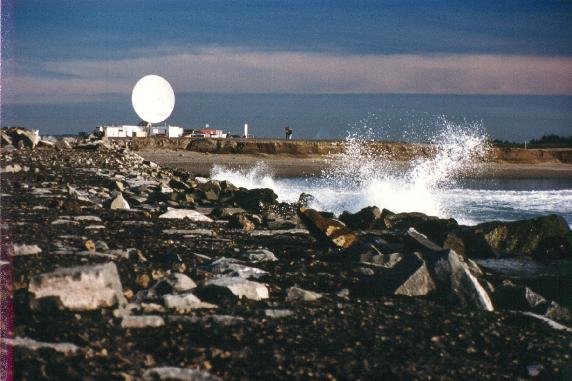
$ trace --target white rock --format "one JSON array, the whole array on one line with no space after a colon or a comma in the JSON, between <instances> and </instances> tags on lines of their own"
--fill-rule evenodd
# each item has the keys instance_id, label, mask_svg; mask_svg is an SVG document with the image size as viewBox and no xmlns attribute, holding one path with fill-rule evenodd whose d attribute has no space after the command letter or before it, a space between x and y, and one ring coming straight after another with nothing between
<instances>
[{"instance_id":1,"label":"white rock","mask_svg":"<svg viewBox=\"0 0 572 381\"><path fill-rule=\"evenodd\" d=\"M283 230L254 230L249 233L252 236L266 236L287 235L309 235L309 231L306 229L285 229Z\"/></svg>"},{"instance_id":2,"label":"white rock","mask_svg":"<svg viewBox=\"0 0 572 381\"><path fill-rule=\"evenodd\" d=\"M204 284L207 286L214 286L226 288L232 292L236 296L254 300L260 300L269 298L269 293L267 287L263 284L238 277L224 277L208 281Z\"/></svg>"},{"instance_id":3,"label":"white rock","mask_svg":"<svg viewBox=\"0 0 572 381\"><path fill-rule=\"evenodd\" d=\"M84 215L82 216L76 216L75 215L74 220L79 221L101 222L102 222L101 218L97 216L91 215Z\"/></svg>"},{"instance_id":4,"label":"white rock","mask_svg":"<svg viewBox=\"0 0 572 381\"><path fill-rule=\"evenodd\" d=\"M172 209L159 216L159 218L170 219L182 219L186 218L194 222L211 222L213 220L203 214L191 209Z\"/></svg>"},{"instance_id":5,"label":"white rock","mask_svg":"<svg viewBox=\"0 0 572 381\"><path fill-rule=\"evenodd\" d=\"M121 322L121 328L149 328L160 327L165 325L165 321L161 316L155 315L141 315L135 316L127 315L129 316L124 316Z\"/></svg>"},{"instance_id":6,"label":"white rock","mask_svg":"<svg viewBox=\"0 0 572 381\"><path fill-rule=\"evenodd\" d=\"M223 257L215 261L210 264L209 268L211 272L218 275L227 276L236 276L244 278L257 278L267 274L267 272L263 270L253 267L247 266L243 264L239 261L235 259Z\"/></svg>"},{"instance_id":7,"label":"white rock","mask_svg":"<svg viewBox=\"0 0 572 381\"><path fill-rule=\"evenodd\" d=\"M143 375L143 380L148 381L216 381L220 381L220 378L209 373L208 372L192 369L173 367L156 367L145 371Z\"/></svg>"},{"instance_id":8,"label":"white rock","mask_svg":"<svg viewBox=\"0 0 572 381\"><path fill-rule=\"evenodd\" d=\"M286 301L314 301L319 299L323 296L318 293L306 290L296 287L291 287L287 290L287 294Z\"/></svg>"},{"instance_id":9,"label":"white rock","mask_svg":"<svg viewBox=\"0 0 572 381\"><path fill-rule=\"evenodd\" d=\"M110 199L109 209L118 209L129 210L130 206L128 202L124 199L122 194L118 193L111 201Z\"/></svg>"},{"instance_id":10,"label":"white rock","mask_svg":"<svg viewBox=\"0 0 572 381\"><path fill-rule=\"evenodd\" d=\"M1 168L0 171L2 173L17 173L21 171L22 169L22 167L18 164L10 164L5 167L6 168Z\"/></svg>"},{"instance_id":11,"label":"white rock","mask_svg":"<svg viewBox=\"0 0 572 381\"><path fill-rule=\"evenodd\" d=\"M266 309L264 314L268 317L273 318L281 318L293 315L293 311L286 309Z\"/></svg>"},{"instance_id":12,"label":"white rock","mask_svg":"<svg viewBox=\"0 0 572 381\"><path fill-rule=\"evenodd\" d=\"M189 293L184 295L175 295L169 294L163 296L163 300L166 308L170 308L180 310L203 309L214 308L218 307L215 305L210 303L202 302L199 298L194 295Z\"/></svg>"},{"instance_id":13,"label":"white rock","mask_svg":"<svg viewBox=\"0 0 572 381\"><path fill-rule=\"evenodd\" d=\"M56 271L35 276L31 279L28 290L35 297L31 300L32 304L45 297L57 297L66 309L77 311L93 310L103 307L109 307L126 302L122 289L121 282L115 264L111 263L57 269Z\"/></svg>"},{"instance_id":14,"label":"white rock","mask_svg":"<svg viewBox=\"0 0 572 381\"><path fill-rule=\"evenodd\" d=\"M52 343L37 341L30 338L15 337L12 339L7 339L8 345L15 347L22 347L31 350L35 351L41 349L48 348L60 353L67 354L75 354L80 348L74 344L70 343Z\"/></svg>"},{"instance_id":15,"label":"white rock","mask_svg":"<svg viewBox=\"0 0 572 381\"><path fill-rule=\"evenodd\" d=\"M277 261L278 259L271 251L264 249L260 249L258 250L253 250L246 253L246 255L250 261L257 262L270 262Z\"/></svg>"},{"instance_id":16,"label":"white rock","mask_svg":"<svg viewBox=\"0 0 572 381\"><path fill-rule=\"evenodd\" d=\"M38 254L42 252L42 250L38 245L14 244L13 247L14 256L29 255L33 255Z\"/></svg>"}]
</instances>

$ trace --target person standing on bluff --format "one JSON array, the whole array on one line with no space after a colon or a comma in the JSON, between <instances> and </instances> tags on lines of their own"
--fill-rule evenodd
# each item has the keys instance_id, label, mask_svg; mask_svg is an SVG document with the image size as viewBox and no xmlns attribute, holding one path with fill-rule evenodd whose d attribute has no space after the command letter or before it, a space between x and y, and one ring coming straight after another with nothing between
<instances>
[{"instance_id":1,"label":"person standing on bluff","mask_svg":"<svg viewBox=\"0 0 572 381\"><path fill-rule=\"evenodd\" d=\"M293 131L290 127L286 126L288 127L285 127L285 136L286 140L290 140L292 139L292 135Z\"/></svg>"}]
</instances>

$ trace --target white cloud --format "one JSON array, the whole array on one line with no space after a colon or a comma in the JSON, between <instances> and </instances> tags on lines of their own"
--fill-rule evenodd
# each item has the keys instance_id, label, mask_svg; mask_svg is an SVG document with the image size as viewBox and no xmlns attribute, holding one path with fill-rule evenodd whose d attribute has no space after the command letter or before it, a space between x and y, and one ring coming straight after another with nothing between
<instances>
[{"instance_id":1,"label":"white cloud","mask_svg":"<svg viewBox=\"0 0 572 381\"><path fill-rule=\"evenodd\" d=\"M458 54L436 55L357 55L299 52L280 52L214 47L179 53L174 49L163 50L160 55L107 61L89 60L63 60L59 62L47 62L40 65L43 73L62 73L56 77L47 74L35 76L13 74L3 78L3 93L6 103L37 103L70 102L101 99L113 94L129 94L138 78L150 73L162 75L170 81L176 92L281 93L445 93L470 94L561 94L572 95L572 58L513 55Z\"/></svg>"}]
</instances>

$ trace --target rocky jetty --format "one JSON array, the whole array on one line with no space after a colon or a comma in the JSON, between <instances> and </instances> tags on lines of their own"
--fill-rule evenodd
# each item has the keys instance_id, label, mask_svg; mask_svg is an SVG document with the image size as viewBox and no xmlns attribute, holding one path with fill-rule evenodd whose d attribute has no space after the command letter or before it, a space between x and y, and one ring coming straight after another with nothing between
<instances>
[{"instance_id":1,"label":"rocky jetty","mask_svg":"<svg viewBox=\"0 0 572 381\"><path fill-rule=\"evenodd\" d=\"M516 222L492 222L471 227L459 225L456 221L413 213L396 213L373 206L339 216L309 208L306 194L298 204L281 203L271 189L243 189L226 182L190 176L187 172L162 168L124 147L100 141L65 144L14 144L15 133L2 138L1 165L2 238L1 278L12 292L2 292L2 307L13 306L13 316L2 324L2 354L12 354L14 379L153 380L290 379L451 379L565 379L571 376L572 336L570 306L572 231L557 215Z\"/></svg>"}]
</instances>

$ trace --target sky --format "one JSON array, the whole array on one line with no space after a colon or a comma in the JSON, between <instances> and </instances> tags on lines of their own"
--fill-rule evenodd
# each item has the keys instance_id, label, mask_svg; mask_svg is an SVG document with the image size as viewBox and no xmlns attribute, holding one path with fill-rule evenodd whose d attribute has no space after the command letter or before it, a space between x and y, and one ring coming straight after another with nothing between
<instances>
[{"instance_id":1,"label":"sky","mask_svg":"<svg viewBox=\"0 0 572 381\"><path fill-rule=\"evenodd\" d=\"M303 124L305 112L312 124L320 123L313 113L290 99L293 94L305 99L323 96L319 106L326 112L335 103L336 95L347 95L345 108L352 109L359 96L378 94L426 95L426 99L453 99L468 99L472 96L510 97L527 100L519 108L530 104L530 97L545 105L548 98L556 101L549 106L559 114L554 129L572 128L572 118L562 106L572 94L572 1L297 1L207 1L3 0L2 10L2 124L25 124L54 133L67 132L107 123L134 123L138 121L130 105L131 90L139 78L148 74L158 74L169 80L177 95L177 105L170 121L186 125L221 118L224 113L226 96L271 97L278 102L283 94L284 107L296 115ZM222 118L227 123L238 125L260 111L244 103L244 117L234 109L231 118ZM361 115L346 118L339 112L337 124L349 124ZM551 122L545 120L546 131L550 132ZM384 112L374 105L371 112ZM268 115L262 124L273 119ZM487 121L486 113L478 116ZM424 106L436 103L428 100Z\"/></svg>"}]
</instances>

